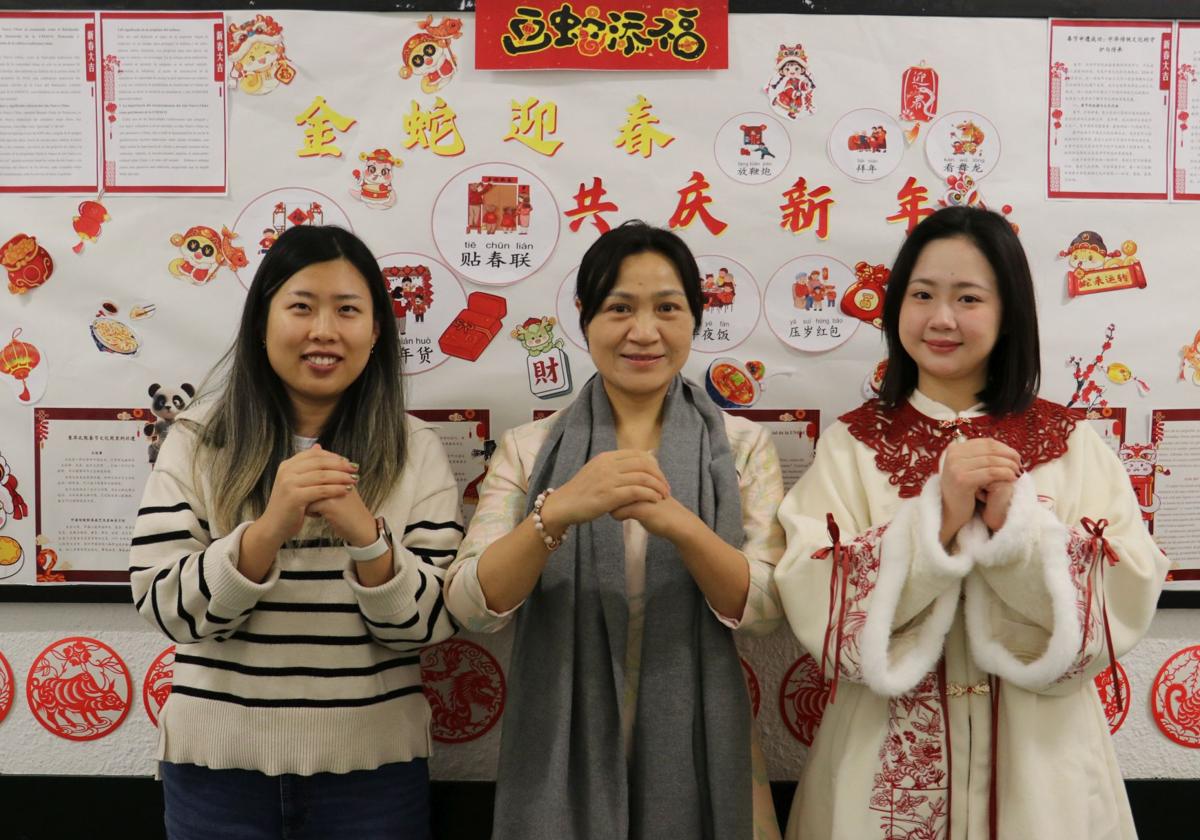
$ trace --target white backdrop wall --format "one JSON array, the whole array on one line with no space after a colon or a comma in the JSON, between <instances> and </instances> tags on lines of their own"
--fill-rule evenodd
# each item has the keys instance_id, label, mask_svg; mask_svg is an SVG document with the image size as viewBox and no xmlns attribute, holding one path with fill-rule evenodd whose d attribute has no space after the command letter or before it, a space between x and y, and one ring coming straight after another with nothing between
<instances>
[{"instance_id":1,"label":"white backdrop wall","mask_svg":"<svg viewBox=\"0 0 1200 840\"><path fill-rule=\"evenodd\" d=\"M1132 385L1110 391L1114 403L1129 407L1128 440L1147 440L1149 408L1200 407L1200 389L1175 381L1180 351L1196 332L1193 241L1200 210L1183 204L1045 201L1047 33L1045 21L733 15L729 71L665 73L484 72L473 69L474 20L466 14L457 77L440 93L455 111L467 151L457 158L402 148L404 113L415 98L428 111L434 99L398 76L400 46L415 30L419 15L280 11L289 56L299 71L294 83L261 97L229 93L229 193L221 198L106 196L112 219L78 257L70 221L80 197L0 197L1 240L21 231L35 235L57 262L51 281L27 295L0 297L0 325L20 325L42 351L49 380L40 407L148 407L148 384L198 383L232 336L245 294L228 268L203 287L171 277L166 264L179 254L168 238L195 225L230 226L250 201L271 189L302 186L332 196L376 254L400 251L438 256L430 229L434 201L445 184L465 168L488 161L515 164L537 175L553 193L561 228L553 255L535 275L502 289L463 282L464 290L503 294L509 310L501 332L475 364L454 358L406 381L411 408L490 408L493 435L530 419L531 409L564 406L571 396L542 402L527 392L524 350L507 332L530 316L555 315L554 296L596 234L590 223L571 233L563 216L580 184L598 176L619 210L608 221L634 217L665 224L694 169L711 183L711 212L730 226L715 238L698 222L680 232L697 254L722 254L746 267L762 289L779 266L803 254L823 254L846 263L891 263L905 226L884 221L897 207L896 194L910 174L940 195L918 139L892 174L873 184L854 183L833 166L825 149L834 122L853 108L876 108L896 116L903 69L925 61L941 74L940 113L973 110L992 120L1003 148L998 166L979 186L990 205L1010 204L1033 268L1042 316L1043 396L1064 402L1074 390L1067 356L1094 354L1110 321L1119 326L1111 360L1124 362L1152 385L1150 395L1138 396ZM17 703L0 726L0 773L143 775L151 772L155 731L141 709L140 679L167 642L124 605L0 604L0 647L17 676ZM125 724L106 738L82 744L56 738L36 723L24 702L25 677L35 657L50 643L71 635L93 635L117 649L133 672L136 700ZM771 112L761 87L773 76L778 45L803 43L816 85L816 113L787 123L792 155L781 176L765 185L742 185L723 175L714 159L714 137L725 122L741 112ZM788 348L761 322L733 354L794 375L773 379L758 408L818 408L824 425L861 401L862 381L884 353L879 332L864 323L848 342L829 352L808 355ZM1123 661L1133 685L1133 709L1115 739L1123 771L1128 778L1197 778L1196 753L1167 741L1151 720L1147 690L1159 666L1173 652L1199 640L1200 620L1194 611L1160 611L1145 642ZM1135 239L1148 280L1148 288L1066 300L1062 251L1084 229L1102 232L1110 247ZM764 689L760 725L773 779L796 778L805 750L786 729L779 714L778 686L800 650L785 631L743 645ZM97 352L87 328L102 300L156 302L157 315L136 325L143 347L133 359ZM404 159L394 179L401 199L392 210L374 211L348 196L358 152L382 146ZM779 229L781 194L799 177L834 190L829 239ZM302 134L294 119L318 95L359 123L339 138L343 158L299 159ZM534 96L557 103L559 151L551 159L504 138L510 125L510 102ZM32 410L0 392L0 452L31 492L33 468ZM646 97L674 142L646 159L626 154L612 143L638 93ZM438 748L434 775L449 779L494 779L498 726L477 741ZM4 526L32 555L36 537L31 517ZM577 385L594 370L583 350L567 344ZM507 664L510 635L475 639ZM685 371L699 379L714 356L694 353Z\"/></svg>"}]
</instances>

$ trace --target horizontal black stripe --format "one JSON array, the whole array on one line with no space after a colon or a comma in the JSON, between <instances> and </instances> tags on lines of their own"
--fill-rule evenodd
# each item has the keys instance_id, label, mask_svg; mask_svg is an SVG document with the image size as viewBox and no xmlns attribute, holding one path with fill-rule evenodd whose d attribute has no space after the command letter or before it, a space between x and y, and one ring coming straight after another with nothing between
<instances>
[{"instance_id":1,"label":"horizontal black stripe","mask_svg":"<svg viewBox=\"0 0 1200 840\"><path fill-rule=\"evenodd\" d=\"M369 706L417 693L422 693L422 685L405 686L373 697L324 699L296 698L282 699L248 698L224 692L219 692L176 684L172 688L172 693L182 695L258 708L348 708Z\"/></svg>"},{"instance_id":2,"label":"horizontal black stripe","mask_svg":"<svg viewBox=\"0 0 1200 840\"><path fill-rule=\"evenodd\" d=\"M453 529L465 534L465 530L463 526L458 523L453 521L436 522L425 520L420 521L408 524L404 529L403 533L406 534L418 529L436 530L449 529Z\"/></svg>"},{"instance_id":3,"label":"horizontal black stripe","mask_svg":"<svg viewBox=\"0 0 1200 840\"><path fill-rule=\"evenodd\" d=\"M185 501L182 501L170 506L151 506L140 508L137 513L138 516L161 513L177 512L185 510L191 510L190 504Z\"/></svg>"},{"instance_id":4,"label":"horizontal black stripe","mask_svg":"<svg viewBox=\"0 0 1200 840\"><path fill-rule=\"evenodd\" d=\"M129 568L130 573L136 573L144 571L154 567L146 566L132 566L132 564Z\"/></svg>"},{"instance_id":5,"label":"horizontal black stripe","mask_svg":"<svg viewBox=\"0 0 1200 840\"><path fill-rule=\"evenodd\" d=\"M343 543L339 540L328 538L291 541L286 542L283 546L284 549L293 550L321 548L340 547Z\"/></svg>"},{"instance_id":6,"label":"horizontal black stripe","mask_svg":"<svg viewBox=\"0 0 1200 840\"><path fill-rule=\"evenodd\" d=\"M279 579L296 580L342 580L344 572L340 570L314 571L285 571L280 572Z\"/></svg>"},{"instance_id":7,"label":"horizontal black stripe","mask_svg":"<svg viewBox=\"0 0 1200 840\"><path fill-rule=\"evenodd\" d=\"M222 625L231 623L234 619L232 618L226 618L214 615L211 611L206 611L204 617L205 621L209 623Z\"/></svg>"},{"instance_id":8,"label":"horizontal black stripe","mask_svg":"<svg viewBox=\"0 0 1200 840\"><path fill-rule=\"evenodd\" d=\"M233 634L233 639L250 643L263 644L301 644L347 646L373 643L369 635L352 636L288 635L258 634L239 631Z\"/></svg>"},{"instance_id":9,"label":"horizontal black stripe","mask_svg":"<svg viewBox=\"0 0 1200 840\"><path fill-rule=\"evenodd\" d=\"M396 668L420 664L420 656L408 656L387 660L363 667L326 668L306 666L274 667L245 665L241 663L177 653L174 662L230 671L251 676L276 677L300 676L329 678L371 676Z\"/></svg>"},{"instance_id":10,"label":"horizontal black stripe","mask_svg":"<svg viewBox=\"0 0 1200 840\"><path fill-rule=\"evenodd\" d=\"M164 532L134 537L131 542L131 546L136 546L175 541L183 539L195 539L191 532L187 530Z\"/></svg>"},{"instance_id":11,"label":"horizontal black stripe","mask_svg":"<svg viewBox=\"0 0 1200 840\"><path fill-rule=\"evenodd\" d=\"M365 623L373 627L388 629L407 629L413 627L420 619L420 612L414 614L411 618L404 622L399 624L378 622L371 620L364 615L363 619Z\"/></svg>"},{"instance_id":12,"label":"horizontal black stripe","mask_svg":"<svg viewBox=\"0 0 1200 840\"><path fill-rule=\"evenodd\" d=\"M291 602L270 602L260 601L254 608L259 611L286 612L340 613L358 613L358 608L356 604Z\"/></svg>"},{"instance_id":13,"label":"horizontal black stripe","mask_svg":"<svg viewBox=\"0 0 1200 840\"><path fill-rule=\"evenodd\" d=\"M408 550L412 553L424 558L441 557L454 557L457 553L457 548L441 549L436 549L417 547L409 547Z\"/></svg>"}]
</instances>

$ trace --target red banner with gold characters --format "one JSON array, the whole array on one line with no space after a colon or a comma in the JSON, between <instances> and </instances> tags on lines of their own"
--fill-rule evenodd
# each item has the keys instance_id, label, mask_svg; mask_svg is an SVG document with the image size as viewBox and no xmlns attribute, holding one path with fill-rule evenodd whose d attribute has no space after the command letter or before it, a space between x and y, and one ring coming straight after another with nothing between
<instances>
[{"instance_id":1,"label":"red banner with gold characters","mask_svg":"<svg viewBox=\"0 0 1200 840\"><path fill-rule=\"evenodd\" d=\"M567 69L572 70L713 70L728 69L728 0L522 0L489 0L476 6L476 69L489 70Z\"/></svg>"}]
</instances>

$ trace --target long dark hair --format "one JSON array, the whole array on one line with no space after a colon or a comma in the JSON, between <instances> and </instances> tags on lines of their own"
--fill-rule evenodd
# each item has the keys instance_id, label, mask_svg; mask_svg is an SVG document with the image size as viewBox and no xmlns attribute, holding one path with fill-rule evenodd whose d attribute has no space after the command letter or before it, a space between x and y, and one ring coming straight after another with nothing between
<instances>
[{"instance_id":1,"label":"long dark hair","mask_svg":"<svg viewBox=\"0 0 1200 840\"><path fill-rule=\"evenodd\" d=\"M656 253L672 264L681 281L687 302L694 321L694 333L699 331L703 314L703 298L698 266L692 252L679 236L668 230L652 226L636 219L630 220L602 234L586 251L577 274L576 297L580 304L580 327L585 336L590 322L600 309L617 281L622 261L627 257L646 252Z\"/></svg>"},{"instance_id":2,"label":"long dark hair","mask_svg":"<svg viewBox=\"0 0 1200 840\"><path fill-rule=\"evenodd\" d=\"M900 312L914 267L923 249L933 241L958 237L969 241L982 253L994 273L1001 304L1001 317L997 339L988 358L986 384L977 395L989 414L1002 415L1022 411L1034 401L1040 385L1040 348L1034 287L1026 255L1010 223L997 213L976 208L950 207L938 211L923 220L910 234L898 252L887 286L882 317L888 352L888 365L880 390L880 399L886 405L895 406L904 402L918 385L917 365L902 346L899 333Z\"/></svg>"},{"instance_id":3,"label":"long dark hair","mask_svg":"<svg viewBox=\"0 0 1200 840\"><path fill-rule=\"evenodd\" d=\"M368 508L375 510L399 480L406 456L406 432L399 338L390 318L391 304L378 263L366 245L351 232L332 226L294 226L279 237L264 257L249 288L235 341L204 380L198 400L211 399L212 408L203 421L190 423L198 431L194 464L212 484L215 510L210 514L226 532L245 519L260 515L265 509L279 464L293 454L294 409L283 384L268 360L265 342L267 315L272 298L289 278L310 265L340 259L349 262L367 282L378 338L361 375L345 390L319 436L321 446L360 464L358 490Z\"/></svg>"}]
</instances>

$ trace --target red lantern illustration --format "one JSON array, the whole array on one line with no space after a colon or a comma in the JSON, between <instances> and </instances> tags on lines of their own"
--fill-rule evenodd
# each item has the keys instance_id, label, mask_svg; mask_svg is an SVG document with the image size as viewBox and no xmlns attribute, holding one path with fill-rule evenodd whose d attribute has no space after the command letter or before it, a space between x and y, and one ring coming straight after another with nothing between
<instances>
[{"instance_id":1,"label":"red lantern illustration","mask_svg":"<svg viewBox=\"0 0 1200 840\"><path fill-rule=\"evenodd\" d=\"M900 118L905 121L928 122L936 115L938 104L938 75L935 70L923 64L919 66L911 66L905 70L902 79L901 109Z\"/></svg>"},{"instance_id":2,"label":"red lantern illustration","mask_svg":"<svg viewBox=\"0 0 1200 840\"><path fill-rule=\"evenodd\" d=\"M53 272L53 262L47 251L37 243L34 237L21 233L9 240L0 250L0 264L8 270L9 290L12 294L23 294L45 283Z\"/></svg>"},{"instance_id":3,"label":"red lantern illustration","mask_svg":"<svg viewBox=\"0 0 1200 840\"><path fill-rule=\"evenodd\" d=\"M26 380L33 368L37 366L41 359L39 351L31 344L17 340L22 329L18 328L13 331L10 342L0 352L0 372L14 377L22 383L23 389L19 397L22 402L30 402L31 396Z\"/></svg>"}]
</instances>

